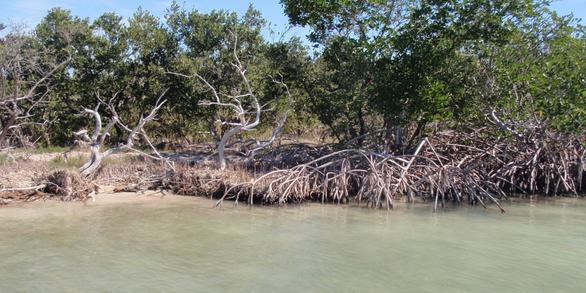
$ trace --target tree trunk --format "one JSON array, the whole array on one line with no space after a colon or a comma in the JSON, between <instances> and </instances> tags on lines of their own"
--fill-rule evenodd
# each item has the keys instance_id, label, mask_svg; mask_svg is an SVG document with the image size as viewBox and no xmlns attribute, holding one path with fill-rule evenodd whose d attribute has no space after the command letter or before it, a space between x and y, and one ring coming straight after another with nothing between
<instances>
[{"instance_id":1,"label":"tree trunk","mask_svg":"<svg viewBox=\"0 0 586 293\"><path fill-rule=\"evenodd\" d=\"M364 142L365 139L364 139L366 132L366 127L363 115L362 108L360 108L358 109L359 129L359 133L358 146L361 147L363 146Z\"/></svg>"},{"instance_id":2,"label":"tree trunk","mask_svg":"<svg viewBox=\"0 0 586 293\"><path fill-rule=\"evenodd\" d=\"M114 142L117 143L123 141L123 137L124 131L118 124L115 124L114 127L116 131L116 134Z\"/></svg>"},{"instance_id":3,"label":"tree trunk","mask_svg":"<svg viewBox=\"0 0 586 293\"><path fill-rule=\"evenodd\" d=\"M426 120L420 120L418 123L417 127L413 134L409 140L407 145L406 148L407 150L410 149L414 142L421 134L427 123Z\"/></svg>"},{"instance_id":4,"label":"tree trunk","mask_svg":"<svg viewBox=\"0 0 586 293\"><path fill-rule=\"evenodd\" d=\"M396 133L395 138L395 146L398 148L396 149L401 149L403 144L403 130L402 126L395 126Z\"/></svg>"},{"instance_id":5,"label":"tree trunk","mask_svg":"<svg viewBox=\"0 0 586 293\"><path fill-rule=\"evenodd\" d=\"M218 145L218 161L219 169L221 170L225 170L226 168L225 147L226 144L232 136L238 133L239 133L242 128L242 126L238 126L238 127L233 128L226 132L224 134Z\"/></svg>"},{"instance_id":6,"label":"tree trunk","mask_svg":"<svg viewBox=\"0 0 586 293\"><path fill-rule=\"evenodd\" d=\"M4 145L5 141L5 140L10 129L15 123L16 121L16 115L12 114L11 113L9 119L5 122L3 123L3 127L0 133L0 145ZM8 143L7 146L10 146Z\"/></svg>"},{"instance_id":7,"label":"tree trunk","mask_svg":"<svg viewBox=\"0 0 586 293\"><path fill-rule=\"evenodd\" d=\"M104 157L104 155L99 152L99 146L97 145L92 145L90 149L91 151L91 156L89 161L81 167L79 168L80 174L83 177L91 177L98 169Z\"/></svg>"}]
</instances>

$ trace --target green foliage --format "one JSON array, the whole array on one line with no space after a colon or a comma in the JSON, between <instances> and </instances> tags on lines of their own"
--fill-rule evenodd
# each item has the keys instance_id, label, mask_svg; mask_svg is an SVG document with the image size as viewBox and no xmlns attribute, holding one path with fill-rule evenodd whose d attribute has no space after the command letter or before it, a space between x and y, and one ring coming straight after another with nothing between
<instances>
[{"instance_id":1,"label":"green foliage","mask_svg":"<svg viewBox=\"0 0 586 293\"><path fill-rule=\"evenodd\" d=\"M256 10L250 8L243 17L239 18L237 14L224 11L213 11L208 14L201 13L196 10L190 11L183 10L175 4L165 17L181 50L181 54L171 65L170 71L191 75L196 72L204 77L216 88L221 92L228 93L239 85L241 79L235 72L232 65L234 52L236 52L243 63L250 67L249 72L254 75L251 77L254 83L262 74L255 69L255 58L260 59L259 52L264 42L260 34L261 27L265 24ZM199 102L211 98L208 90L199 80L169 75L175 85L178 85L175 92L171 94L169 104L174 106L173 114L182 116L185 122L196 120L200 120L200 131L211 127L207 122L217 120L217 116L222 114L217 109L199 106ZM184 136L189 134L184 132Z\"/></svg>"},{"instance_id":2,"label":"green foliage","mask_svg":"<svg viewBox=\"0 0 586 293\"><path fill-rule=\"evenodd\" d=\"M94 107L98 97L106 101L116 96L114 103L122 119L126 121L137 121L139 116L150 107L161 94L166 91L165 97L168 101L160 119L149 130L153 135L176 139L189 138L209 129L209 123L222 114L218 110L199 106L198 102L209 97L207 90L200 82L169 74L169 72L179 72L187 74L197 72L209 79L212 84L227 93L239 86L239 78L232 68L234 45L242 62L247 65L250 78L265 100L271 99L276 91L268 85L268 75L283 75L284 81L289 83L289 78L297 78L307 55L298 40L269 45L260 34L266 23L258 11L251 7L241 18L235 13L224 11L216 11L206 14L193 10L187 11L174 2L162 21L140 7L127 22L114 13L105 13L92 22L72 16L69 11L58 8L52 9L35 30L35 35L42 45L56 52L61 60L70 55L74 58L69 67L55 76L54 98L46 109L48 118L53 120L59 116L50 132L54 143L69 144L72 140L71 133L82 127L89 127L90 121L77 115L81 107ZM114 144L121 139L121 131L114 129L111 140ZM299 89L292 85L293 91L300 95ZM274 66L280 62L281 66Z\"/></svg>"},{"instance_id":3,"label":"green foliage","mask_svg":"<svg viewBox=\"0 0 586 293\"><path fill-rule=\"evenodd\" d=\"M584 27L574 25L576 20L571 17L560 17L550 11L546 11L537 17L526 21L512 37L510 44L497 49L494 60L495 64L492 73L498 87L494 90L492 98L496 104L505 109L514 117L537 117L544 120L552 126L564 131L582 131L586 126L586 36Z\"/></svg>"},{"instance_id":4,"label":"green foliage","mask_svg":"<svg viewBox=\"0 0 586 293\"><path fill-rule=\"evenodd\" d=\"M68 147L54 146L47 146L45 147L38 147L32 150L32 153L35 154L47 154L62 153L70 149Z\"/></svg>"},{"instance_id":5,"label":"green foliage","mask_svg":"<svg viewBox=\"0 0 586 293\"><path fill-rule=\"evenodd\" d=\"M279 78L286 82L297 101L296 105L304 105L300 102L305 98L302 79L309 65L309 61L306 50L297 39L269 44L262 38L261 31L266 23L258 11L250 7L244 15L240 17L235 13L224 11L213 11L208 14L204 14L197 11L186 11L174 4L168 12L166 18L169 26L181 49L181 54L173 63L169 71L181 73L189 76L197 73L203 77L221 93L232 94L243 86L241 76L234 70L235 54L246 68L247 76L261 104L270 103L285 94L271 81L270 77ZM219 107L201 107L198 102L211 99L209 89L199 80L170 75L177 88L177 95L169 103L175 106L173 115L180 114L188 124L199 119L199 130L213 129L219 134L226 130L225 126L217 130L214 122L220 119L225 120L227 114ZM261 130L271 124L276 116L267 114L262 121ZM288 121L306 119L307 115L301 115ZM304 113L302 107L297 106L297 113ZM273 109L277 110L283 105L274 105Z\"/></svg>"},{"instance_id":6,"label":"green foliage","mask_svg":"<svg viewBox=\"0 0 586 293\"><path fill-rule=\"evenodd\" d=\"M62 155L56 156L47 162L51 168L58 169L66 169L77 170L88 161L87 155L79 154L77 155L73 155L66 158ZM124 156L107 157L102 163L102 167L110 165L119 164L130 163L136 161L136 156L130 155L122 155Z\"/></svg>"},{"instance_id":7,"label":"green foliage","mask_svg":"<svg viewBox=\"0 0 586 293\"><path fill-rule=\"evenodd\" d=\"M147 129L153 138L194 139L213 128L220 133L226 130L214 125L214 121L225 118L226 112L216 107L201 107L198 102L211 98L208 89L200 81L171 74L175 72L187 75L200 74L222 93L231 93L242 87L242 81L231 64L236 53L247 70L247 75L261 102L282 101L283 89L274 84L270 78L281 79L288 85L295 101L285 130L300 133L319 122L329 127L332 135L342 142L382 128L391 129L437 121L475 121L483 118L488 108L504 109L511 117L537 117L563 131L580 131L586 128L586 45L584 29L571 18L558 16L547 9L548 1L528 0L400 0L396 1L374 0L349 1L345 0L281 0L292 24L307 26L312 30L310 37L316 48L313 58L298 38L269 43L261 35L267 24L258 11L251 6L244 15L222 10L208 13L185 9L175 2L168 9L163 20L140 8L127 20L115 13L106 13L94 20L80 18L61 8L50 10L31 35L19 37L8 35L0 39L0 49L18 41L37 64L54 64L70 58L71 62L52 76L50 98L30 114L53 122L45 138L46 144L71 145L73 131L91 127L92 121L78 115L80 107L95 107L99 98L113 101L123 121L136 121L164 91L168 102L160 113L161 118ZM278 117L266 111L259 133L266 132ZM117 144L121 138L121 129L114 129L108 143ZM277 112L284 107L283 102L272 102L271 107ZM28 132L39 131L39 126L29 126ZM35 71L27 77L34 81ZM102 119L109 119L107 111Z\"/></svg>"},{"instance_id":8,"label":"green foliage","mask_svg":"<svg viewBox=\"0 0 586 293\"><path fill-rule=\"evenodd\" d=\"M414 122L422 123L445 119L472 120L480 118L487 108L498 106L510 98L512 89L533 95L537 111L557 125L582 125L584 106L584 44L583 33L579 28L568 23L564 25L548 11L548 1L514 0L468 0L380 1L376 0L354 1L303 1L281 0L292 24L309 26L312 30L311 39L324 50L314 64L313 75L308 87L312 109L341 141L359 136L368 129L409 125ZM483 99L492 91L480 85L487 82L489 78L497 78L500 86L490 102ZM485 66L488 57L492 63L489 70ZM486 76L487 71L493 72L493 77ZM535 46L541 39L545 42Z\"/></svg>"},{"instance_id":9,"label":"green foliage","mask_svg":"<svg viewBox=\"0 0 586 293\"><path fill-rule=\"evenodd\" d=\"M339 38L333 38L325 49L322 55L316 60L305 86L309 89L311 111L317 114L321 122L330 127L334 136L343 141L363 134L372 127L367 125L368 105L368 96L373 92L372 82L374 78L371 66L369 54L361 50L356 41Z\"/></svg>"},{"instance_id":10,"label":"green foliage","mask_svg":"<svg viewBox=\"0 0 586 293\"><path fill-rule=\"evenodd\" d=\"M0 165L5 165L13 161L14 160L9 154L5 153L0 153Z\"/></svg>"}]
</instances>

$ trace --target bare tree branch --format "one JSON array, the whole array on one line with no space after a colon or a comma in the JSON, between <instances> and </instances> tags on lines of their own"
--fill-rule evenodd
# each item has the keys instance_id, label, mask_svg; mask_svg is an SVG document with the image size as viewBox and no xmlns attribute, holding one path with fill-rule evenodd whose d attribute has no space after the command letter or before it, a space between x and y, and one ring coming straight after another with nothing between
<instances>
[{"instance_id":1,"label":"bare tree branch","mask_svg":"<svg viewBox=\"0 0 586 293\"><path fill-rule=\"evenodd\" d=\"M14 28L2 41L3 45L0 48L0 146L5 147L32 146L38 139L30 141L30 137L37 134L23 131L33 126L44 128L50 124L51 120L40 121L39 117L35 117L35 111L51 99L52 83L52 78L59 70L63 70L66 64L71 61L71 57L59 63L45 59L40 57L52 55L49 51L42 48L33 48L29 47L30 37Z\"/></svg>"},{"instance_id":2,"label":"bare tree branch","mask_svg":"<svg viewBox=\"0 0 586 293\"><path fill-rule=\"evenodd\" d=\"M226 125L232 127L222 135L217 144L218 162L219 168L223 170L226 166L225 150L228 143L232 137L239 133L246 131L253 131L261 122L261 113L267 111L265 108L268 103L261 106L250 82L246 74L247 70L240 60L237 53L237 47L238 39L237 35L233 34L234 40L234 44L233 55L234 61L232 65L240 78L243 89L235 89L238 93L229 95L220 93L211 83L198 73L190 75L173 72L167 73L187 78L196 78L208 88L212 96L210 100L200 101L198 105L205 106L215 106L228 109L231 112L232 120L228 121L220 120L215 122L223 126ZM282 75L280 80L273 79L271 80L284 88L287 96L287 103L283 115L272 132L270 139L263 141L255 140L249 144L254 144L253 149L245 154L251 159L257 152L271 145L276 138L280 135L287 118L292 100L292 97L288 87L282 80Z\"/></svg>"},{"instance_id":3,"label":"bare tree branch","mask_svg":"<svg viewBox=\"0 0 586 293\"><path fill-rule=\"evenodd\" d=\"M91 138L88 134L88 130L83 129L76 132L73 134L78 137L78 141L82 141L90 145L91 155L89 161L84 164L79 170L82 176L87 177L93 176L99 168L103 159L113 154L123 151L130 151L138 153L152 159L163 161L169 168L174 170L174 164L162 156L149 139L144 128L145 124L155 119L157 113L166 102L163 97L167 91L166 89L159 97L150 112L146 116L142 115L136 125L132 128L121 122L113 103L119 93L115 94L106 105L112 115L106 126L102 128L103 123L99 109L101 105L106 103L98 97L99 102L94 109L83 108L82 113L92 115L96 123ZM116 124L124 131L129 133L126 142L114 147L110 147L102 151L107 136L109 136L111 130ZM134 147L134 143L139 137L143 137L155 155L148 154Z\"/></svg>"}]
</instances>

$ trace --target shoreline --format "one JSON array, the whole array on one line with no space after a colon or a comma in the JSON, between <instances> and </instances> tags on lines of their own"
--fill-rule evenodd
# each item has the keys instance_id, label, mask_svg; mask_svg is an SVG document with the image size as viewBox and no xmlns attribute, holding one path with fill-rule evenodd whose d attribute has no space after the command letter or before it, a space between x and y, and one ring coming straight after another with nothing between
<instances>
[{"instance_id":1,"label":"shoreline","mask_svg":"<svg viewBox=\"0 0 586 293\"><path fill-rule=\"evenodd\" d=\"M159 204L163 207L168 204L174 205L179 204L186 204L190 205L195 204L200 207L204 207L208 206L211 209L221 210L227 208L236 208L240 207L280 209L296 208L303 206L330 206L374 210L363 204L359 206L354 202L344 203L310 201L299 203L288 203L281 206L277 205L255 204L251 206L244 201L235 206L234 201L226 201L220 206L215 206L219 199L211 199L205 196L181 195L168 191L163 193L159 191L147 190L143 192L113 192L113 186L108 186L106 190L95 195L95 199L88 199L84 201L64 201L56 199L44 199L26 202L20 201L14 201L0 206L0 213L7 210L37 210L45 208L66 207L70 207L76 209L87 207L102 207L124 205ZM555 197L545 196L517 197L511 196L506 200L500 202L507 207L516 205L549 204L561 203L562 204L575 204L576 201L586 201L585 195L578 195L576 196L559 196ZM420 201L410 203L406 201L397 201L397 206L391 210L379 209L373 209L390 212L401 210L407 210L411 208L425 208L429 207L428 202ZM442 210L450 210L465 207L473 209L488 210L492 210L500 213L497 207L493 205L489 205L485 208L479 205L474 206L466 204L459 206L454 203L448 202Z\"/></svg>"}]
</instances>

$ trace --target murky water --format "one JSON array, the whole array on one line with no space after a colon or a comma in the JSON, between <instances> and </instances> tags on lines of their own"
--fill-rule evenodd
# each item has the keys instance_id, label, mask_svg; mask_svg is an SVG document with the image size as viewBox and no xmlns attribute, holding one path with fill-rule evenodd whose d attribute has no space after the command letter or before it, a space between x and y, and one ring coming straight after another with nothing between
<instances>
[{"instance_id":1,"label":"murky water","mask_svg":"<svg viewBox=\"0 0 586 293\"><path fill-rule=\"evenodd\" d=\"M209 201L199 199L165 200L148 202L93 205L44 203L35 206L0 208L0 292L352 292L473 292L586 292L586 200L566 200L542 203L508 204L508 213L501 215L494 209L471 208L447 209L433 215L428 205L404 206L390 212L366 210L354 207L325 205L307 205L287 208L233 207L229 204L223 209L212 209Z\"/></svg>"}]
</instances>

